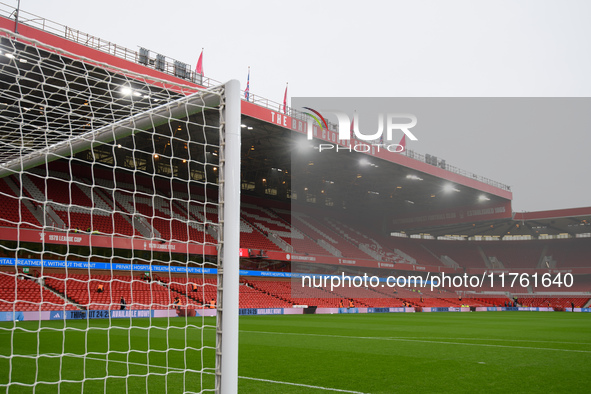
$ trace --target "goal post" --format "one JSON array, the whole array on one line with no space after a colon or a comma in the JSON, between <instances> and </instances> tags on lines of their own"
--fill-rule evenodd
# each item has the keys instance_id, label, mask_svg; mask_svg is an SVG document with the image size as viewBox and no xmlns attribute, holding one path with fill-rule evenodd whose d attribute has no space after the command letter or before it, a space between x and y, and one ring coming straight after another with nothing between
<instances>
[{"instance_id":1,"label":"goal post","mask_svg":"<svg viewBox=\"0 0 591 394\"><path fill-rule=\"evenodd\" d=\"M238 387L238 359L241 115L240 85L236 80L207 89L118 68L0 29L0 370L0 389L11 390L103 391L192 392L235 393Z\"/></svg>"},{"instance_id":2,"label":"goal post","mask_svg":"<svg viewBox=\"0 0 591 394\"><path fill-rule=\"evenodd\" d=\"M226 130L220 163L225 163L220 168L221 183L222 187L221 202L223 206L222 215L220 219L224 229L220 246L220 262L218 270L218 283L222 283L222 287L218 287L218 298L222 300L217 309L218 324L217 339L218 355L216 376L220 377L217 386L222 394L236 393L238 386L238 348L239 326L238 322L239 310L239 255L240 223L240 197L241 184L240 179L241 131L240 120L241 116L240 107L240 87L238 81L232 80L226 84L226 108L224 120Z\"/></svg>"}]
</instances>

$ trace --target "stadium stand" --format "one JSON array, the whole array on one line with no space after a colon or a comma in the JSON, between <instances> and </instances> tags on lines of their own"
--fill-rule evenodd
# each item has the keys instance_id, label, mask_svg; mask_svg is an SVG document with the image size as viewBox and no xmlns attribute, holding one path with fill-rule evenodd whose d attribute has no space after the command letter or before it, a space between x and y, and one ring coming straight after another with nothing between
<instances>
[{"instance_id":1,"label":"stadium stand","mask_svg":"<svg viewBox=\"0 0 591 394\"><path fill-rule=\"evenodd\" d=\"M0 274L0 311L48 311L65 310L77 310L76 306L68 302L40 284L37 278L21 273L17 274L3 271Z\"/></svg>"},{"instance_id":2,"label":"stadium stand","mask_svg":"<svg viewBox=\"0 0 591 394\"><path fill-rule=\"evenodd\" d=\"M469 242L445 241L433 241L423 240L420 244L422 247L441 259L444 255L448 257L459 266L470 268L486 268L486 263L481 251L477 245Z\"/></svg>"},{"instance_id":3,"label":"stadium stand","mask_svg":"<svg viewBox=\"0 0 591 394\"><path fill-rule=\"evenodd\" d=\"M0 179L0 226L11 227L19 226L23 228L34 228L39 226L39 222L31 212L29 206L35 210L37 207L30 203L28 199L24 198L18 198L17 195L19 189L12 176Z\"/></svg>"},{"instance_id":4,"label":"stadium stand","mask_svg":"<svg viewBox=\"0 0 591 394\"><path fill-rule=\"evenodd\" d=\"M47 286L62 294L83 309L94 310L109 309L113 310L120 309L122 297L126 302L126 309L168 309L172 307L175 296L181 297L182 305L194 305L182 295L168 289L165 283L157 281L147 281L143 279L120 275L92 275L94 276L75 274L52 274L45 277ZM100 285L104 286L102 292L98 291Z\"/></svg>"},{"instance_id":5,"label":"stadium stand","mask_svg":"<svg viewBox=\"0 0 591 394\"><path fill-rule=\"evenodd\" d=\"M575 267L589 267L591 259L591 241L583 242L579 239L566 239L562 240L549 240L546 242L547 248L544 254L556 261L556 267L564 268Z\"/></svg>"},{"instance_id":6,"label":"stadium stand","mask_svg":"<svg viewBox=\"0 0 591 394\"><path fill-rule=\"evenodd\" d=\"M38 228L45 217L57 231L104 233L124 237L144 237L153 234L156 239L178 242L216 243L217 205L204 205L204 190L194 186L189 193L180 185L173 186L175 200L162 196L142 199L141 195L151 186L145 177L118 174L114 180L111 172L72 165L78 175L71 182L62 163L48 165L49 177L45 178L46 169L37 169L21 176L22 183L13 176L0 179L0 227ZM390 262L394 264L419 265L427 271L446 267L456 269L496 269L545 268L540 263L547 260L553 268L587 267L591 244L580 239L492 242L445 241L394 237L387 238L353 221L335 217L330 213L309 206L292 214L288 204L245 194L241 208L241 247L261 251L290 251L322 257L329 256ZM7 276L3 277L2 301L5 306L16 299L19 307L44 310L101 308L118 309L120 297L125 298L130 309L171 308L176 296L186 306L206 308L216 299L215 278L208 283L195 283L198 291L191 291L192 284L184 278L174 278L170 283L160 282L145 283L116 273L112 276L52 273L44 275L44 286L27 279L20 287L11 287L15 282ZM322 307L337 307L340 298L353 298L358 306L383 307L410 305L418 307L469 306L503 306L510 298L498 296L505 288L485 283L476 294L470 288L458 287L432 292L426 290L419 294L399 287L396 294L389 289L356 289L351 292L331 292L324 288L312 289L305 296L299 297L291 293L291 283L278 280L268 281L245 278L240 290L240 306L245 308L264 307L289 307L295 305L312 305ZM527 305L551 305L563 308L573 301L578 306L584 306L590 298L579 295L573 296L560 297L519 296L520 302ZM577 293L589 292L591 284L583 276L569 291ZM210 227L180 220L188 210L197 223L210 223ZM266 268L279 271L290 271L289 263ZM553 286L545 290L559 295L563 289ZM92 289L102 282L105 290L100 294ZM38 201L47 201L44 207L31 201L32 196ZM99 186L92 191L87 185L92 183ZM131 204L131 194L135 194L135 204ZM251 268L260 269L261 265L254 263ZM119 190L112 191L116 181Z\"/></svg>"},{"instance_id":7,"label":"stadium stand","mask_svg":"<svg viewBox=\"0 0 591 394\"><path fill-rule=\"evenodd\" d=\"M535 268L542 255L543 248L541 243L536 241L526 242L510 241L499 243L484 243L479 246L490 261L499 261L500 266L492 268Z\"/></svg>"}]
</instances>

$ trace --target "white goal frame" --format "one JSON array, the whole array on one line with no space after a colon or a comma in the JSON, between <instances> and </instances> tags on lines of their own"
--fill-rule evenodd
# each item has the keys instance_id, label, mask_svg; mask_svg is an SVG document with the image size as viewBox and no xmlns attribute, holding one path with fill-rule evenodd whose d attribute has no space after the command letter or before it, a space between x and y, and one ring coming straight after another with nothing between
<instances>
[{"instance_id":1,"label":"white goal frame","mask_svg":"<svg viewBox=\"0 0 591 394\"><path fill-rule=\"evenodd\" d=\"M216 390L223 394L236 393L238 388L239 287L239 250L240 228L240 192L241 188L240 175L241 140L241 128L240 121L241 115L240 86L238 80L232 80L225 85L224 119L219 120L225 129L224 138L220 140L220 212L219 221L222 226L222 232L219 241L218 286L217 291L220 302L217 306L216 359Z\"/></svg>"},{"instance_id":2,"label":"white goal frame","mask_svg":"<svg viewBox=\"0 0 591 394\"><path fill-rule=\"evenodd\" d=\"M218 239L218 256L216 322L215 381L215 393L237 393L238 387L239 252L240 230L240 208L241 110L240 83L236 80L232 80L222 85L199 91L189 95L85 133L9 160L0 164L0 178L23 171L54 160L71 157L77 153L105 143L110 143L135 133L149 129L171 120L185 118L195 114L207 107L219 107L221 111L219 123L219 224L221 228ZM46 45L26 39L34 44ZM16 34L11 36L21 38ZM56 48L56 52L63 53Z\"/></svg>"}]
</instances>

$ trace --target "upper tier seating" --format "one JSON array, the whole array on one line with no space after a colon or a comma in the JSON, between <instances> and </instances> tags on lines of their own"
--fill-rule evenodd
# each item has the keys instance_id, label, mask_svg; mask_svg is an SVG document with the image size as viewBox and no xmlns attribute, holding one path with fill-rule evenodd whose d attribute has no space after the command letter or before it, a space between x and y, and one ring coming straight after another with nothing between
<instances>
[{"instance_id":1,"label":"upper tier seating","mask_svg":"<svg viewBox=\"0 0 591 394\"><path fill-rule=\"evenodd\" d=\"M70 167L56 161L49 166L49 177L44 165L24 174L0 179L0 227L41 228L42 222L56 231L86 231L117 237L135 237L163 241L203 243L216 246L218 235L218 205L214 200L217 192L198 185L166 182L161 179L123 172L121 174L83 166L75 167L75 176L68 176ZM382 236L376 229L364 227L332 210L305 204L292 212L288 203L243 195L241 209L241 248L268 251L288 251L290 244L294 253L323 257L327 256L361 260L375 260L426 267L425 272L444 265L440 256L449 256L460 268L497 269L537 268L546 258L556 265L548 268L568 268L589 267L591 244L587 239L482 242L464 241L441 241Z\"/></svg>"}]
</instances>

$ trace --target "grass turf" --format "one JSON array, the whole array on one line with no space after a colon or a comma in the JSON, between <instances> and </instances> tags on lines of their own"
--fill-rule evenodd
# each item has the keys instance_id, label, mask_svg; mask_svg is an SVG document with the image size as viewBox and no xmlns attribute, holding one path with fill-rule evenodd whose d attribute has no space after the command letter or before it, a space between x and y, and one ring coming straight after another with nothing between
<instances>
[{"instance_id":1,"label":"grass turf","mask_svg":"<svg viewBox=\"0 0 591 394\"><path fill-rule=\"evenodd\" d=\"M588 393L591 385L591 315L583 313L492 312L488 313L427 313L403 314L246 316L240 318L239 392L268 393L291 393L326 392L325 388L371 393L412 392L533 392L546 393L557 392ZM213 388L213 375L185 371L185 367L195 370L213 371L215 334L213 329L201 329L202 318L189 319L187 329L183 318L169 319L130 319L112 320L114 326L108 331L108 320L90 320L90 331L85 321L18 322L14 331L7 331L14 323L0 323L0 384L20 382L25 383L62 381L59 392L163 392L165 388L170 392L197 391L201 388ZM36 386L35 393L57 392L56 384L40 384ZM28 358L15 355L85 354L86 358L76 356ZM12 385L9 392L32 392L32 387ZM175 350L185 348L185 336L192 348L208 347L203 350ZM214 324L213 318L204 318L206 324ZM84 387L79 381L86 376Z\"/></svg>"}]
</instances>

